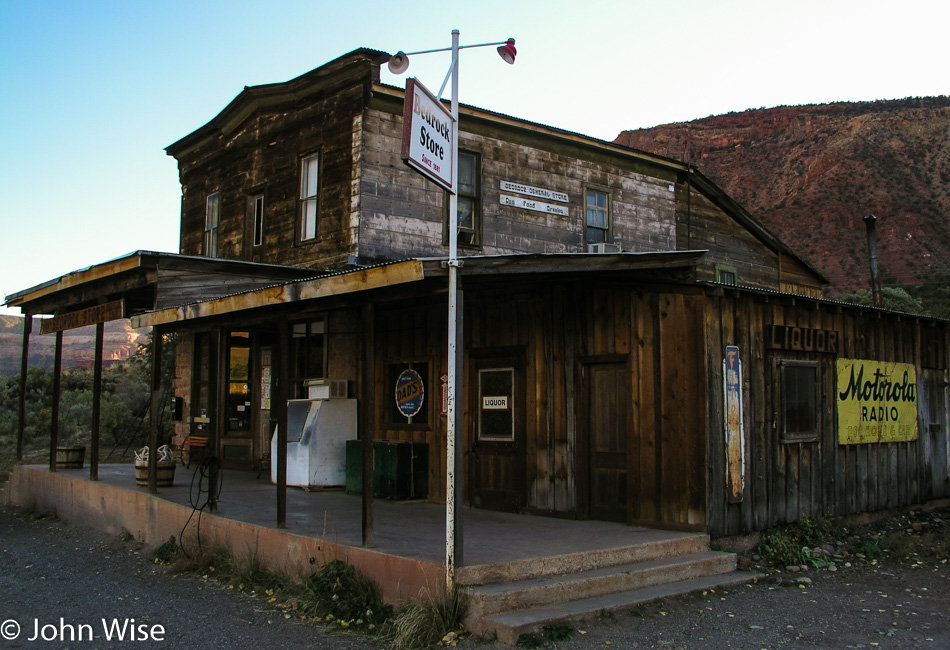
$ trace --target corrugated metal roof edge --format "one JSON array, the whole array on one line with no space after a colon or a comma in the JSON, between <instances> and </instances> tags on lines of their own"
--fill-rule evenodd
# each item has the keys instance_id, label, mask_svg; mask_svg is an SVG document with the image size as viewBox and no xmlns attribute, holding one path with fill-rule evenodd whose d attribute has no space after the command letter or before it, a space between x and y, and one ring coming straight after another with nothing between
<instances>
[{"instance_id":1,"label":"corrugated metal roof edge","mask_svg":"<svg viewBox=\"0 0 950 650\"><path fill-rule=\"evenodd\" d=\"M710 288L715 288L723 290L734 290L746 292L780 296L786 298L811 301L817 303L858 309L866 311L903 316L937 322L950 324L950 319L946 319L923 314L893 310L828 298L821 298L759 287L755 287L744 285L726 285L719 283L704 281L700 281L696 283Z\"/></svg>"}]
</instances>

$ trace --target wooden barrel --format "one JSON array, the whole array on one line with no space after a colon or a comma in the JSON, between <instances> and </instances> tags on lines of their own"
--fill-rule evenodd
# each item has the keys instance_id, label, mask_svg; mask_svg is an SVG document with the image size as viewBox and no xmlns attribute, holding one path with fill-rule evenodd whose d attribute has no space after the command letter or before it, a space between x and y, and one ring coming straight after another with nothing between
<instances>
[{"instance_id":1,"label":"wooden barrel","mask_svg":"<svg viewBox=\"0 0 950 650\"><path fill-rule=\"evenodd\" d=\"M57 469L82 469L84 461L85 446L57 446L55 456Z\"/></svg>"},{"instance_id":2,"label":"wooden barrel","mask_svg":"<svg viewBox=\"0 0 950 650\"><path fill-rule=\"evenodd\" d=\"M173 487L176 462L172 461L158 461L156 468L156 487ZM147 487L148 483L148 462L135 460L135 474L136 484L139 486Z\"/></svg>"}]
</instances>

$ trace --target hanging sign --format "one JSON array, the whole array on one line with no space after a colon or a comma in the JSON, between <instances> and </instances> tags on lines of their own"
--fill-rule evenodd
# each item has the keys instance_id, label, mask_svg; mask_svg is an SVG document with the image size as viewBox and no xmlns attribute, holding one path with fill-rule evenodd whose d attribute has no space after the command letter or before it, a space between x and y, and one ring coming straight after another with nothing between
<instances>
[{"instance_id":1,"label":"hanging sign","mask_svg":"<svg viewBox=\"0 0 950 650\"><path fill-rule=\"evenodd\" d=\"M505 191L512 192L546 200L552 200L565 203L569 203L569 196L565 193L526 185L506 180L500 180L500 190Z\"/></svg>"},{"instance_id":2,"label":"hanging sign","mask_svg":"<svg viewBox=\"0 0 950 650\"><path fill-rule=\"evenodd\" d=\"M73 312L58 315L41 321L40 326L40 335L84 327L90 325L107 322L124 318L124 300L117 300Z\"/></svg>"},{"instance_id":3,"label":"hanging sign","mask_svg":"<svg viewBox=\"0 0 950 650\"><path fill-rule=\"evenodd\" d=\"M452 146L455 135L455 127L451 112L416 79L409 78L406 86L403 119L402 156L403 160L426 176L446 189L452 191L453 151Z\"/></svg>"},{"instance_id":4,"label":"hanging sign","mask_svg":"<svg viewBox=\"0 0 950 650\"><path fill-rule=\"evenodd\" d=\"M910 364L848 359L837 359L837 372L838 444L855 444L889 442L902 442L916 440L918 435L917 389L915 365Z\"/></svg>"},{"instance_id":5,"label":"hanging sign","mask_svg":"<svg viewBox=\"0 0 950 650\"><path fill-rule=\"evenodd\" d=\"M741 365L738 346L727 346L723 364L724 376L724 393L725 399L724 414L725 445L727 468L727 485L731 502L741 501L744 487L745 472L743 419L742 414L742 388Z\"/></svg>"},{"instance_id":6,"label":"hanging sign","mask_svg":"<svg viewBox=\"0 0 950 650\"><path fill-rule=\"evenodd\" d=\"M566 217L570 216L568 208L563 206L550 204L539 201L502 194L500 196L500 204L502 205L551 214L555 214Z\"/></svg>"},{"instance_id":7,"label":"hanging sign","mask_svg":"<svg viewBox=\"0 0 950 650\"><path fill-rule=\"evenodd\" d=\"M424 386L422 378L417 371L410 368L401 372L396 381L395 394L396 405L401 414L407 417L411 417L419 413L422 407L424 399Z\"/></svg>"}]
</instances>

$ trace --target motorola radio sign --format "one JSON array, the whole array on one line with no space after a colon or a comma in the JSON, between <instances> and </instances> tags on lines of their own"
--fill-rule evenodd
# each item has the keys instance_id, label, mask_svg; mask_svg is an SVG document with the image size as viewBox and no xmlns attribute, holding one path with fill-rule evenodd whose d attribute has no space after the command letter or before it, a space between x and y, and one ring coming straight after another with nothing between
<instances>
[{"instance_id":1,"label":"motorola radio sign","mask_svg":"<svg viewBox=\"0 0 950 650\"><path fill-rule=\"evenodd\" d=\"M411 78L407 80L403 119L402 157L405 162L448 190L452 190L453 151L452 146L455 131L451 112L416 79Z\"/></svg>"},{"instance_id":2,"label":"motorola radio sign","mask_svg":"<svg viewBox=\"0 0 950 650\"><path fill-rule=\"evenodd\" d=\"M837 400L839 444L852 444L916 441L918 437L918 411L916 369L913 364L883 362L870 360L838 359L836 363L837 369Z\"/></svg>"}]
</instances>

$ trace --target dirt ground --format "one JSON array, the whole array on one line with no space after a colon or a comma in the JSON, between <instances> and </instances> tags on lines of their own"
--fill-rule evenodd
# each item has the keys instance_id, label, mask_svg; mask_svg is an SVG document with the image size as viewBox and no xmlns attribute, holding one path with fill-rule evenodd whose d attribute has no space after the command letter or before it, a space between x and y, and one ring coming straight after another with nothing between
<instances>
[{"instance_id":1,"label":"dirt ground","mask_svg":"<svg viewBox=\"0 0 950 650\"><path fill-rule=\"evenodd\" d=\"M574 624L573 639L543 639L541 647L580 650L596 648L949 648L950 644L950 570L944 551L950 530L950 509L900 516L879 524L875 539L897 546L875 559L850 554L830 545L837 558L806 570L764 569L761 558L749 550L742 562L767 573L756 584L653 603L633 611L611 614ZM251 597L225 590L200 577L178 577L149 561L145 549L133 539L111 537L83 527L13 509L0 509L0 647L17 648L48 647L93 648L103 647L246 648L325 648L330 649L387 648L385 641L352 635L298 620L272 608L266 596ZM462 649L498 650L507 646L471 637L458 643ZM124 641L116 640L121 626L126 624ZM941 549L935 554L925 551L931 546Z\"/></svg>"}]
</instances>

